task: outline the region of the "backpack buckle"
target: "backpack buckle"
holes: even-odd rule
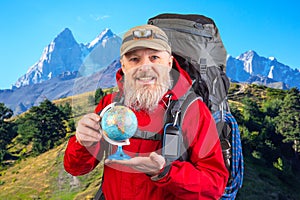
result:
[[[176,111],[174,120],[173,125],[174,126],[178,125],[177,124],[180,111],[178,111],[180,110]]]
[[[207,72],[207,60],[205,58],[201,58],[200,60],[200,64],[199,69],[200,67],[200,73],[202,74],[206,74]]]

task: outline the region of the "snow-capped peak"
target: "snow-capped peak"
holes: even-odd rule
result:
[[[105,42],[108,38],[113,37],[113,35],[114,35],[110,29],[107,28],[105,29],[92,41],[88,44],[88,47],[89,49],[94,47],[95,46],[99,43]]]
[[[98,71],[112,62],[119,54],[121,43],[121,39],[108,28],[104,29],[94,40],[86,45],[77,43],[70,29],[66,28],[61,32],[45,47],[39,60],[32,66],[28,70],[26,74],[19,78],[13,86],[16,87],[39,83],[57,77],[66,72],[68,73],[79,72],[83,75],[88,75],[91,73]]]
[[[255,51],[251,50],[247,51],[239,56],[237,57],[236,58],[236,59],[240,60],[244,60],[242,61],[247,60],[253,59],[253,57],[258,55]]]
[[[269,57],[269,60],[273,61],[274,59],[275,61],[275,57],[271,57],[273,56]]]
[[[74,38],[72,32],[67,28],[66,28],[56,36],[50,43],[50,44],[45,47],[41,56],[38,62],[37,62],[28,69],[27,73],[18,79],[14,86],[19,87],[26,85],[32,84],[39,83],[43,81],[48,80],[66,71],[74,71],[80,66],[82,62],[81,57],[81,50],[79,45]]]
[[[277,61],[277,59],[275,57],[271,56],[268,58],[270,61]]]
[[[254,73],[253,72],[252,59],[253,61],[254,57],[258,56],[256,52],[252,50],[250,50],[246,52],[237,57],[236,59],[240,60],[244,62],[244,70],[250,74]]]

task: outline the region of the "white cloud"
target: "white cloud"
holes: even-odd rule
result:
[[[104,15],[98,16],[100,15],[95,15],[91,14],[90,17],[91,18],[96,21],[98,21],[103,20],[110,17],[109,15]]]

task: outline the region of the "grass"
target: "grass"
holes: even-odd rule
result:
[[[19,162],[6,170],[1,172],[0,179],[0,200],[30,200],[34,199],[51,200],[79,200],[90,199],[98,190],[101,178],[102,170],[102,164],[90,173],[86,175],[78,177],[74,177],[64,171],[63,164],[63,155],[67,142],[37,157],[30,157]],[[262,165],[261,161],[252,157],[245,155],[245,173],[243,187],[239,190],[236,200],[262,199],[266,200],[277,199],[288,199],[286,200],[300,199],[299,186],[300,182],[297,178],[282,179],[279,172],[274,168]]]
[[[12,200],[16,199],[29,200],[35,199],[62,200],[84,199],[89,196],[93,196],[96,192],[99,186],[102,172],[102,165],[100,165],[90,174],[79,177],[73,177],[64,170],[63,165],[63,156],[67,142],[37,157],[31,157],[23,160],[6,170],[1,172],[0,181],[0,200]]]
[[[63,148],[63,145],[59,147],[41,155],[38,157],[31,157],[23,160],[6,170],[4,174],[1,176],[1,180],[6,183],[0,186],[0,190],[3,191],[0,195],[0,199],[39,199],[37,198],[45,199],[47,198],[51,188],[50,179],[49,180],[51,170],[55,164],[59,152],[62,152]]]
[[[243,187],[239,191],[236,199],[248,200],[259,199],[269,200],[280,199],[293,200],[300,199],[300,191],[299,186],[300,182],[299,179],[293,178],[288,179],[290,180],[283,180],[280,178],[282,173],[273,167],[269,167],[265,165],[262,165],[261,161],[249,156],[246,156],[244,162],[244,168],[245,166]]]

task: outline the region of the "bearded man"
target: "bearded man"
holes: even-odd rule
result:
[[[107,149],[107,142],[102,138],[99,113],[107,106],[113,102],[120,102],[132,109],[137,117],[138,123],[138,131],[130,140],[130,145],[124,146],[124,151],[132,158],[128,160],[105,160],[101,198],[117,200],[124,199],[135,199],[152,200],[161,199],[165,200],[182,199],[219,199],[223,193],[228,179],[228,172],[225,166],[214,120],[205,104],[200,100],[194,101],[187,109],[182,122],[182,134],[188,147],[188,159],[184,161],[176,160],[170,163],[161,155],[162,139],[164,128],[164,115],[171,102],[184,96],[191,88],[192,83],[188,74],[181,68],[172,55],[167,35],[159,28],[152,25],[144,25],[132,28],[124,35],[121,48],[121,68],[116,75],[119,91],[115,93],[104,96],[97,106],[94,113],[86,114],[78,123],[75,136],[70,138],[64,157],[64,166],[67,172],[75,176],[86,174],[93,170],[102,159]],[[151,133],[151,137],[144,136]]]

